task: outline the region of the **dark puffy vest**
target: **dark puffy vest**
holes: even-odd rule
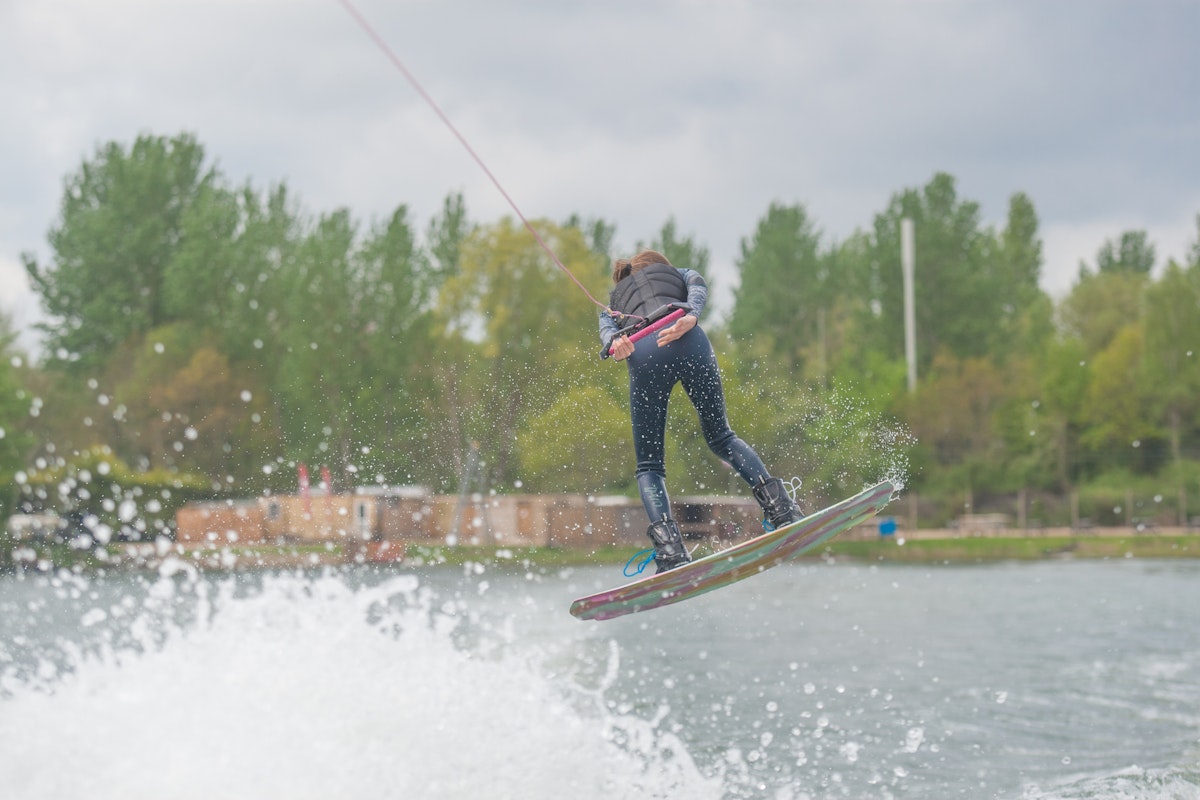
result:
[[[623,314],[639,317],[646,317],[662,306],[672,303],[686,302],[688,298],[688,289],[685,281],[677,268],[666,264],[656,263],[647,266],[627,276],[617,283],[610,295],[610,307]]]

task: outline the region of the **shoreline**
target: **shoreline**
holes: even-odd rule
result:
[[[429,542],[391,543],[382,548],[352,547],[342,542],[242,546],[230,545],[191,547],[175,543],[122,543],[81,552],[62,545],[15,549],[11,562],[0,564],[0,571],[103,570],[177,572],[230,572],[374,565],[387,568],[418,568],[432,566],[478,564],[538,571],[589,565],[622,565],[644,548],[612,545],[597,548],[497,545],[448,545]],[[1148,531],[1120,529],[1091,529],[1085,532],[1056,529],[1035,534],[1001,531],[968,534],[946,530],[905,532],[884,536],[853,531],[796,558],[798,562],[818,561],[887,564],[965,564],[1062,559],[1119,559],[1133,558],[1178,559],[1200,558],[1200,531],[1179,528]],[[700,542],[695,551],[699,557],[713,552],[707,542]]]

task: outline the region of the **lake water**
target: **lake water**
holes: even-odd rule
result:
[[[204,576],[176,564],[161,575],[0,575],[0,796],[7,798],[168,798],[284,800],[348,798],[923,798],[1200,798],[1200,561],[1124,561],[917,567],[791,564],[686,603],[609,622],[578,622],[566,613],[572,599],[622,580],[619,567],[606,566],[543,574],[523,568],[437,568]]]

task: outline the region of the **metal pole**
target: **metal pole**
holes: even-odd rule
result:
[[[915,269],[915,240],[913,219],[903,218],[901,222],[901,251],[903,282],[904,317],[905,331],[905,350],[907,366],[907,382],[909,392],[915,392],[917,380],[916,353],[915,311],[914,277]]]

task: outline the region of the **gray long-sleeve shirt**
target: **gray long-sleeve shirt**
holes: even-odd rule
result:
[[[700,319],[707,302],[708,288],[705,279],[697,271],[687,268],[677,268],[686,283],[688,292],[687,303],[690,309],[688,313]],[[607,358],[609,354],[609,349],[620,328],[613,316],[606,311],[601,311],[599,318],[599,332],[601,343],[601,358]]]

